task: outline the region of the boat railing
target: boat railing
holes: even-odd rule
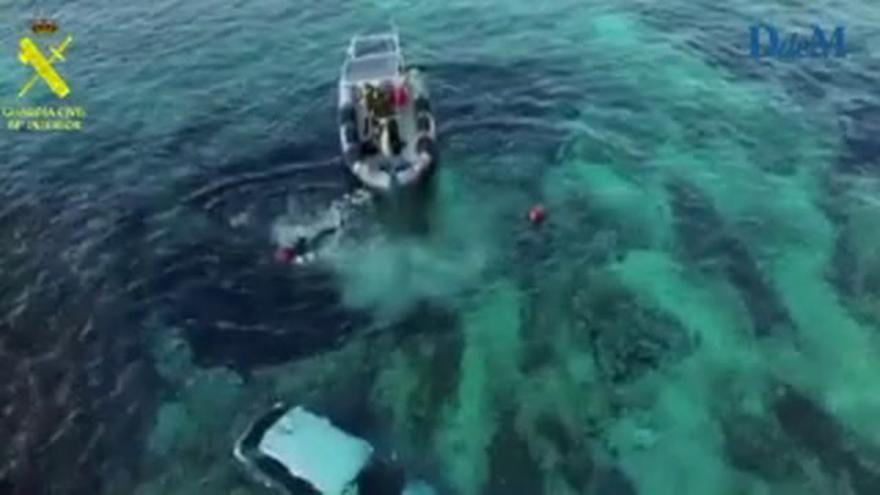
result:
[[[399,36],[396,31],[385,33],[357,35],[352,38],[347,52],[347,56],[342,68],[343,82],[348,83],[355,83],[366,80],[387,79],[397,76],[405,65],[403,55],[400,47]]]

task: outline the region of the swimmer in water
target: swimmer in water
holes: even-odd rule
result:
[[[279,247],[276,253],[276,259],[281,262],[290,262],[301,264],[312,262],[317,258],[319,253],[337,239],[345,226],[358,207],[371,199],[371,195],[366,190],[360,190],[351,194],[347,194],[332,204],[326,213],[314,223],[307,225],[297,225],[292,228],[276,227],[275,236]]]

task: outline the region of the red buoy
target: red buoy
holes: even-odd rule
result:
[[[293,247],[285,246],[281,246],[276,249],[274,257],[276,262],[283,263],[289,263],[295,258],[296,252]]]
[[[529,209],[527,217],[530,223],[534,225],[538,225],[542,223],[546,218],[547,213],[545,209],[542,205],[538,204],[533,206]]]

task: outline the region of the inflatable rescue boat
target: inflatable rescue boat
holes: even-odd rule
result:
[[[430,104],[428,91],[422,71],[405,65],[396,30],[388,33],[354,36],[350,42],[342,69],[339,85],[339,135],[346,166],[358,181],[371,190],[384,193],[415,185],[429,177],[437,163],[436,127]]]

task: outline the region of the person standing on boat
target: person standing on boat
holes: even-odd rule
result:
[[[399,82],[392,87],[391,99],[393,105],[398,112],[408,104],[409,100],[409,93],[407,89],[405,80]]]

